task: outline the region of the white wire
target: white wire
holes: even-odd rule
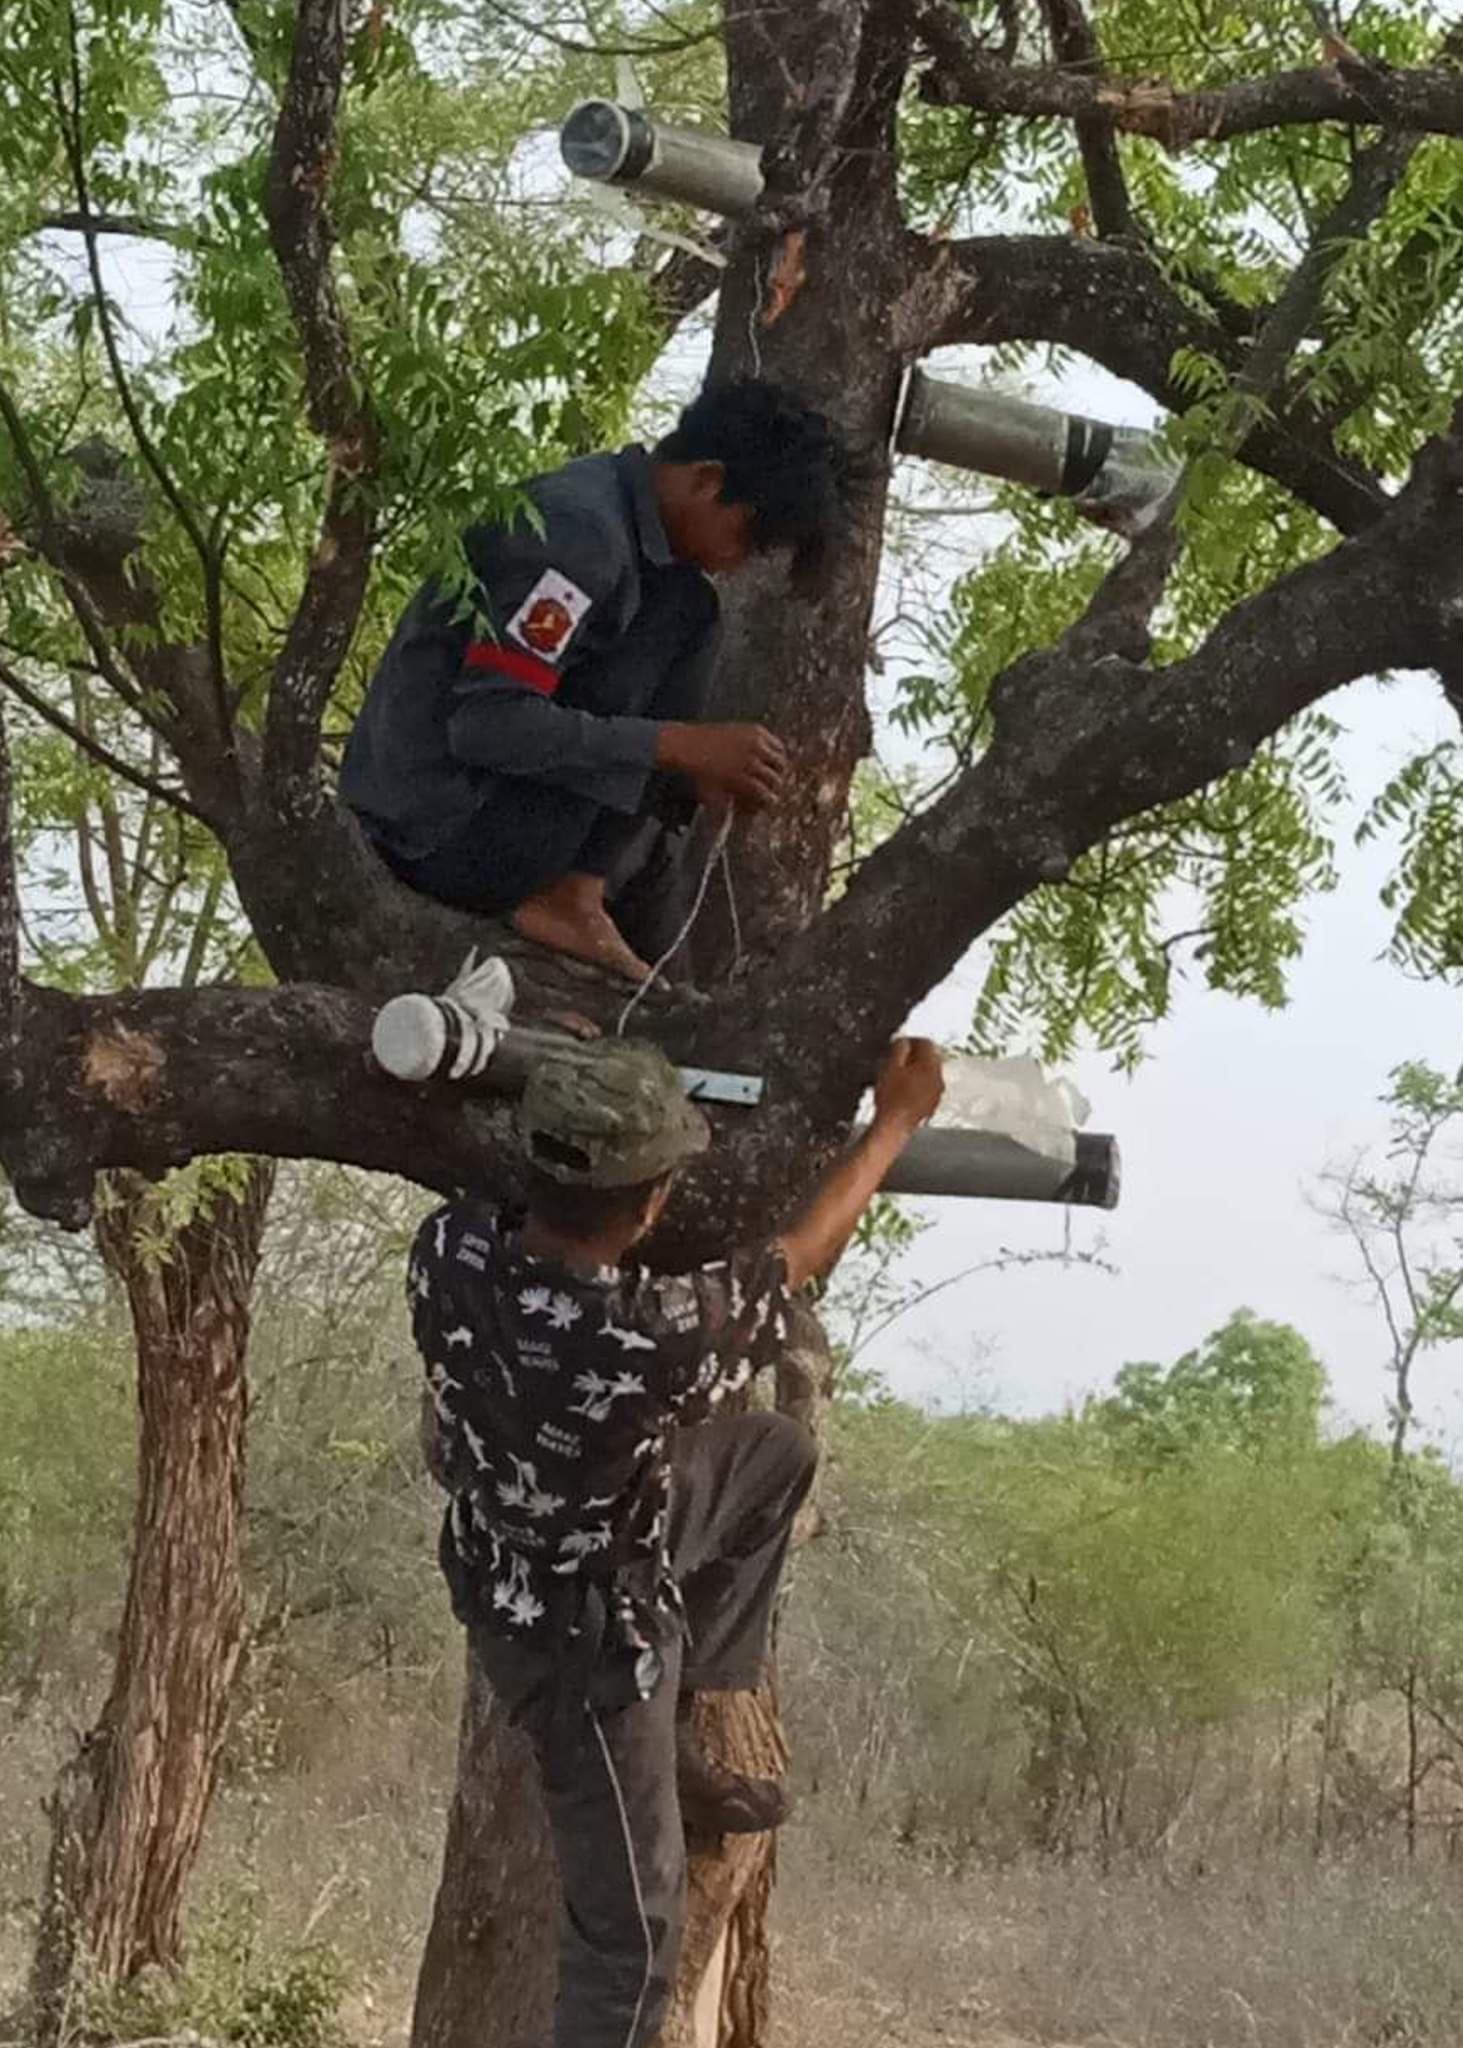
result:
[[[652,966],[649,974],[629,998],[619,1016],[615,1036],[622,1037],[629,1019],[645,997],[660,979],[666,966],[690,934],[703,907],[713,870],[725,852],[734,818],[734,809],[729,805],[707,857],[691,907],[680,928],[666,949]]]
[[[622,1787],[601,1722],[590,1707],[589,1717],[594,1728],[618,1813],[635,1902],[645,1945],[646,1962],[639,1994],[626,2037],[625,2048],[633,2048],[639,2033],[641,2019],[654,1968],[655,1948],[648,1917],[635,1851],[635,1844]]]
[[[754,267],[755,289],[753,303],[748,317],[747,336],[749,353],[753,376],[761,378],[763,370],[760,330],[764,301],[764,271],[762,262],[758,260]],[[769,255],[768,268],[774,259]]]
[[[743,936],[738,903],[733,878],[729,843],[724,843],[721,850],[720,866],[723,879],[733,940],[733,958],[731,972],[734,977],[740,969],[743,958]]]

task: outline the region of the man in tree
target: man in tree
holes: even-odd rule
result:
[[[720,630],[714,575],[734,572],[760,553],[789,551],[794,587],[810,587],[843,528],[850,469],[841,439],[827,419],[769,382],[749,379],[704,392],[652,453],[637,446],[580,459],[523,486],[527,505],[508,522],[473,526],[463,542],[474,580],[470,606],[429,580],[406,611],[376,673],[344,756],[341,792],[387,863],[412,886],[448,902],[510,915],[523,936],[642,980],[648,972],[610,913],[616,890],[643,864],[660,830],[686,826],[697,802],[757,809],[777,802],[788,770],[784,745],[760,724],[701,724]]]
[[[525,1219],[459,1200],[430,1215],[414,1243],[408,1288],[432,1406],[429,1462],[451,1497],[440,1549],[456,1612],[493,1687],[534,1743],[565,1894],[554,2042],[557,2048],[641,2048],[656,2037],[674,1984],[685,1909],[684,1828],[708,1836],[774,1828],[789,1809],[781,1784],[730,1772],[699,1749],[690,1714],[695,1693],[756,1687],[762,1676],[772,1610],[793,1521],[814,1474],[815,1444],[801,1424],[774,1412],[714,1413],[777,1349],[788,1294],[833,1265],[892,1162],[941,1098],[940,1059],[929,1041],[895,1041],[878,1075],[874,1122],[782,1235],[685,1274],[654,1274],[628,1257],[664,1211],[678,1166],[709,1143],[708,1128],[656,1047],[613,1041],[539,1066],[528,1081],[520,1119],[529,1172]]]

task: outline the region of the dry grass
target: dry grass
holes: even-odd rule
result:
[[[1301,1854],[1181,1876],[1153,1866],[1104,1875],[1089,1865],[1024,1862],[954,1873],[861,1835],[856,1818],[827,1795],[809,1800],[785,1838],[776,1925],[781,1992],[777,2048],[1013,2048],[1060,2043],[1100,2048],[1455,2048],[1463,2039],[1463,1871],[1434,1860],[1411,1873],[1379,1851],[1318,1863]],[[399,1673],[388,1688],[374,1673],[239,1735],[194,1893],[201,1913],[250,1898],[265,1941],[288,1945],[305,1934],[333,1943],[350,1962],[353,1988],[344,2017],[362,2047],[396,2048],[405,2038],[415,1960],[430,1906],[453,1771],[454,1672]],[[0,2008],[23,1967],[42,1842],[40,1806],[60,1745],[35,1713],[0,1726]]]
[[[1463,1871],[1397,1868],[1378,1855],[1318,1863],[1305,1855],[1180,1879],[1155,1867],[1102,1876],[1090,1867],[1033,1863],[951,1876],[887,1854],[855,1857],[824,1839],[816,1822],[789,1839],[782,1887],[783,2039],[788,2048],[874,2048],[875,2043],[977,2042],[992,2037],[1103,2044],[1103,2048],[1452,2048],[1463,2039],[1463,1945],[1458,1939]]]

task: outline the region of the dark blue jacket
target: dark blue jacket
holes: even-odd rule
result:
[[[603,809],[633,818],[664,809],[665,778],[653,774],[659,723],[702,715],[719,637],[719,604],[714,587],[701,571],[673,556],[656,506],[650,457],[640,446],[576,460],[523,486],[524,505],[511,523],[476,525],[463,538],[475,585],[461,601],[430,580],[409,605],[373,677],[343,757],[339,789],[371,838],[390,853],[411,859],[470,838],[477,822],[507,790],[520,800],[525,781],[539,788],[534,827],[563,842],[566,863]]]

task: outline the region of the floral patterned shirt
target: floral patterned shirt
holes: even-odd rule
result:
[[[679,1600],[665,1552],[670,1492],[669,1443],[675,1429],[702,1420],[773,1357],[786,1332],[786,1266],[780,1247],[771,1244],[679,1275],[656,1274],[634,1264],[587,1273],[518,1250],[514,1218],[487,1206],[458,1200],[431,1213],[418,1231],[409,1262],[408,1297],[434,1415],[432,1470],[451,1495],[440,1553],[459,1617],[550,1648],[578,1631],[587,1584],[604,1592],[611,1644],[635,1653],[656,1647],[679,1622]]]

